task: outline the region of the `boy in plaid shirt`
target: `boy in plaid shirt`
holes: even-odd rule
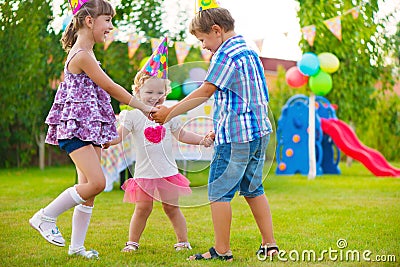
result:
[[[210,50],[213,54],[205,80],[201,86],[175,105],[168,108],[159,106],[159,110],[151,115],[157,123],[164,123],[172,118],[196,107],[214,95],[214,121],[215,143],[214,154],[210,169],[208,185],[208,197],[210,202],[215,238],[215,244],[207,252],[191,256],[188,260],[220,259],[232,262],[233,256],[230,247],[230,231],[232,216],[231,201],[236,191],[244,197],[251,209],[262,237],[261,244],[256,255],[273,256],[279,252],[273,233],[272,217],[267,199],[264,193],[262,182],[262,174],[265,158],[265,153],[272,129],[268,116],[268,90],[262,65],[257,53],[248,47],[243,37],[234,33],[234,20],[229,11],[223,8],[219,7],[200,11],[192,21],[189,30],[201,42],[204,49]]]

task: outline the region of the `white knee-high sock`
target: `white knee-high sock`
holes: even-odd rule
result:
[[[43,214],[50,217],[55,218],[57,218],[59,215],[73,207],[77,205],[85,202],[78,193],[75,186],[73,187],[68,188],[64,191],[55,199],[47,206],[44,209]]]
[[[83,246],[90,221],[93,209],[93,207],[80,204],[75,207],[72,219],[72,226],[71,243],[70,248],[75,249]]]

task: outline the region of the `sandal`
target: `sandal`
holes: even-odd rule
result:
[[[65,241],[57,226],[56,225],[56,218],[54,218],[47,216],[43,214],[43,209],[40,209],[30,220],[29,218],[29,223],[31,227],[38,231],[42,236],[44,238],[50,243],[58,246],[63,247],[65,246]],[[52,228],[44,230],[40,226],[45,222],[55,224]]]
[[[88,259],[99,259],[99,253],[95,250],[92,249],[87,251],[84,246],[81,246],[81,247],[74,249],[70,247],[69,248],[68,255],[74,256],[72,255],[81,256]]]
[[[212,247],[209,250],[210,256],[211,256],[210,258],[206,258],[201,254],[196,254],[191,257],[195,257],[193,258],[188,258],[188,260],[208,260],[217,259],[225,261],[231,261],[233,260],[233,256],[231,250],[223,254],[219,254],[215,249],[216,248]]]
[[[279,253],[279,249],[277,245],[275,244],[270,244],[262,245],[261,243],[260,247],[256,253],[257,256],[261,256],[272,257],[277,254]]]
[[[129,241],[127,243],[126,241],[125,247],[120,251],[125,252],[130,252],[135,251],[139,249],[139,244],[137,242]]]
[[[174,244],[174,247],[176,251],[187,250],[191,250],[192,248],[189,242],[181,242]]]

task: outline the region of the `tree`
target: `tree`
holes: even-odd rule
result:
[[[117,13],[115,19],[117,26],[122,27],[126,26],[133,27],[132,31],[143,35],[154,37],[160,37],[167,31],[163,29],[162,18],[162,4],[163,0],[121,0],[121,4],[116,9]]]
[[[0,121],[1,119],[0,130],[2,136],[0,144],[1,155],[0,160],[0,166],[21,166],[29,164],[32,157],[36,152],[36,138],[43,129],[43,117],[49,105],[52,94],[49,83],[49,78],[55,76],[52,66],[47,63],[51,57],[51,53],[56,39],[54,34],[49,34],[47,29],[51,16],[50,1],[12,1],[0,1],[1,16],[0,21],[0,44],[2,48],[0,52],[1,58],[0,67],[1,79],[0,88],[2,101],[0,101]]]
[[[386,59],[390,52],[395,50],[395,44],[393,36],[386,36],[384,30],[384,20],[376,21],[376,15],[379,9],[377,0],[370,1],[367,5],[362,1],[338,0],[322,1],[300,0],[300,10],[298,13],[301,27],[312,25],[316,25],[316,35],[313,48],[304,39],[300,43],[301,48],[305,52],[311,51],[317,54],[323,52],[330,52],[336,55],[339,59],[341,64],[338,72],[333,75],[334,87],[329,96],[332,102],[339,104],[339,109],[340,116],[346,120],[351,120],[357,122],[366,118],[360,117],[360,111],[366,105],[371,104],[370,96],[375,89],[374,86],[379,79],[385,84],[386,89],[394,84],[394,79],[387,71],[394,66],[388,66]],[[342,41],[339,41],[328,29],[323,23],[323,21],[342,14],[344,10],[348,10],[354,6],[360,5],[360,13],[357,19],[353,19],[351,14],[341,16],[342,28]]]
[[[55,92],[51,82],[59,79],[63,70],[63,66],[66,55],[60,44],[61,33],[55,32],[50,26],[53,14],[51,8],[51,0],[40,1],[36,0],[22,1],[18,0],[0,1],[0,55],[2,59],[0,63],[0,90],[1,96],[0,107],[2,111],[0,115],[0,130],[1,134],[0,151],[0,167],[25,166],[31,163],[37,152],[36,138],[42,133],[46,132],[47,128],[44,122],[54,98]],[[132,28],[134,32],[141,33],[149,37],[162,37],[166,32],[162,20],[162,6],[163,0],[122,0],[115,19],[117,27],[124,27]],[[128,60],[126,43],[114,42],[106,52],[101,44],[95,46],[97,56],[106,72],[117,82],[129,89],[141,59],[151,54],[151,49],[148,43],[142,44],[133,59]],[[66,0],[61,7],[64,13],[69,8]],[[118,104],[114,99],[113,104],[115,112],[119,111]],[[169,57],[173,59],[173,52]]]
[[[301,26],[316,25],[316,34],[314,44],[311,48],[306,40],[301,40],[300,45],[303,52],[313,52],[317,54],[324,52],[331,52],[339,58],[341,64],[339,70],[332,75],[333,81],[333,89],[327,96],[329,101],[339,105],[338,117],[345,121],[352,121],[356,126],[357,133],[366,144],[382,145],[374,148],[381,150],[384,155],[389,148],[378,140],[383,137],[397,145],[400,140],[400,132],[389,131],[384,133],[376,134],[370,140],[371,135],[364,135],[364,132],[378,131],[377,125],[387,128],[397,129],[400,127],[399,114],[400,103],[399,98],[392,93],[395,82],[399,77],[395,71],[394,60],[388,62],[388,58],[393,58],[399,50],[395,36],[385,33],[385,23],[394,17],[392,13],[381,19],[376,18],[379,10],[378,0],[367,1],[333,0],[324,1],[298,0],[300,7],[298,14]],[[390,101],[392,108],[385,110],[387,111],[385,120],[379,119],[375,121],[370,120],[370,111],[383,106],[378,102],[383,101],[388,97],[395,97],[394,101]],[[341,42],[328,30],[323,21],[341,15],[342,36]],[[354,19],[351,14],[345,15],[344,12],[356,6],[360,6],[360,12],[358,18]],[[388,125],[380,125],[384,123],[395,123]],[[377,89],[378,82],[382,88]]]
[[[400,63],[400,47],[399,49],[400,45],[400,21],[397,25],[396,39],[397,55],[397,67]]]

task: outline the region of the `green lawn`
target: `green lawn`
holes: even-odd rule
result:
[[[125,254],[120,251],[127,240],[129,222],[134,208],[132,204],[122,203],[123,192],[115,184],[115,190],[100,194],[97,199],[85,246],[100,251],[100,261],[91,261],[67,256],[67,247],[62,248],[54,246],[44,241],[40,235],[29,226],[28,219],[40,208],[45,206],[63,190],[74,183],[75,174],[73,166],[47,168],[44,172],[37,169],[26,169],[0,170],[0,266],[206,266],[264,266],[271,263],[258,260],[254,254],[260,243],[258,231],[249,209],[242,197],[235,197],[233,203],[233,221],[231,237],[231,246],[235,258],[233,263],[215,261],[209,262],[189,262],[185,260],[190,254],[206,251],[213,243],[213,232],[209,208],[205,203],[206,197],[205,187],[196,187],[193,198],[183,200],[187,205],[202,204],[195,207],[182,208],[188,222],[189,240],[193,247],[193,252],[175,252],[173,246],[175,239],[172,228],[159,203],[156,204],[140,243],[141,247],[136,253]],[[272,172],[265,181],[266,194],[269,199],[272,211],[276,237],[279,247],[287,252],[282,258],[285,262],[274,259],[273,266],[303,265],[325,266],[400,266],[400,179],[388,178],[378,178],[371,175],[361,164],[355,163],[351,168],[341,165],[342,175],[325,175],[309,181],[306,176],[276,176]],[[59,216],[58,225],[69,245],[71,230],[71,221],[72,209]],[[207,169],[200,173],[192,173],[187,176],[198,186],[207,179]],[[385,260],[397,262],[387,263],[367,262],[362,259],[362,253],[374,260],[379,256]],[[337,242],[340,238],[346,240],[347,248],[338,249]],[[316,260],[302,259],[302,255],[312,255],[312,251],[316,253]],[[360,253],[360,262],[350,255]],[[325,249],[324,260],[318,260]]]

